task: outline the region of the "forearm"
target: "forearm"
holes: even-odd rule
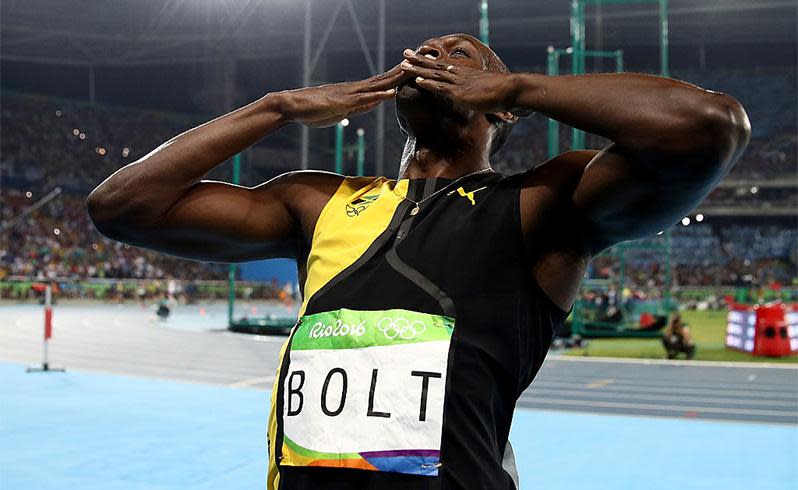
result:
[[[631,152],[665,154],[687,154],[723,145],[733,124],[747,124],[742,109],[734,99],[725,95],[707,91],[686,83],[666,78],[637,74],[619,74],[601,74],[574,76],[548,76],[536,74],[517,74],[513,76],[514,97],[512,105],[517,108],[539,112],[577,128],[606,137],[616,143],[617,147]]]
[[[269,94],[246,106],[183,133],[166,142],[142,158],[120,169],[108,178],[89,195],[88,204],[92,217],[96,222],[122,220],[128,223],[150,222],[162,215],[192,186],[198,182],[214,168],[286,123],[286,118],[282,115],[280,94]]]

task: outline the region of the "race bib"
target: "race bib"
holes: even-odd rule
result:
[[[282,381],[283,399],[283,437],[281,465],[339,467],[433,476],[438,475],[448,358],[454,324],[453,318],[398,309],[379,311],[340,310],[303,316],[291,339],[288,369]]]

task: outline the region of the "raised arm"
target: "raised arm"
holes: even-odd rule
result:
[[[398,67],[383,74],[363,81],[342,83],[269,94],[250,104],[188,131],[166,142],[147,155],[115,172],[92,192],[86,201],[89,215],[99,231],[112,239],[182,257],[221,262],[231,262],[281,256],[295,256],[298,240],[309,237],[319,212],[340,181],[342,176],[321,172],[294,172],[282,175],[264,184],[250,188],[201,179],[212,169],[273,131],[290,122],[297,122],[314,127],[329,126],[350,115],[368,111],[384,100],[390,99],[402,75]]]
[[[695,207],[734,164],[747,146],[750,136],[750,125],[743,107],[732,97],[671,79],[637,74],[610,74],[554,77],[535,74],[502,73],[451,65],[406,50],[404,70],[415,77],[418,86],[450,98],[467,107],[508,121],[536,112],[610,139],[614,143],[602,151],[577,151],[564,154],[527,173],[528,182],[521,195],[522,217],[525,232],[531,236],[535,277],[552,299],[565,309],[575,296],[584,270],[591,257],[615,243],[656,233],[674,223]]]
[[[619,242],[653,234],[671,225],[695,208],[734,164],[748,144],[751,128],[743,107],[730,96],[701,89],[693,85],[671,79],[638,74],[612,74],[552,77],[529,74],[515,76],[516,90],[514,105],[527,110],[534,110],[578,128],[606,137],[614,143],[600,152],[579,152],[561,159],[564,174],[575,178],[569,201],[576,218],[585,226],[582,243],[591,255]]]

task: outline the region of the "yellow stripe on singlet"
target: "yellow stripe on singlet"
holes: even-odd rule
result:
[[[407,194],[409,181],[405,179],[396,181],[380,177],[347,177],[342,183],[323,209],[316,223],[307,262],[307,274],[303,292],[303,302],[299,312],[300,318],[304,313],[310,299],[326,284],[360,258],[375,240],[388,226],[397,208]],[[281,348],[278,366],[272,392],[267,435],[270,439],[267,490],[277,490],[279,486],[279,476],[275,453],[275,444],[277,432],[276,399],[280,377],[280,368],[288,344],[287,340]],[[366,196],[370,198],[367,205],[355,215],[347,212],[347,204]]]

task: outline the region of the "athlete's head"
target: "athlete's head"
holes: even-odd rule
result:
[[[396,98],[397,119],[403,132],[416,136],[431,131],[439,131],[450,126],[465,127],[476,124],[490,133],[490,155],[495,154],[506,143],[516,119],[505,113],[480,113],[459,106],[446,97],[424,90],[420,90],[412,80],[400,85]],[[474,37],[467,34],[457,33],[426,40],[419,49],[419,54],[433,56],[448,64],[480,69],[487,71],[505,72],[509,71],[494,51]]]

